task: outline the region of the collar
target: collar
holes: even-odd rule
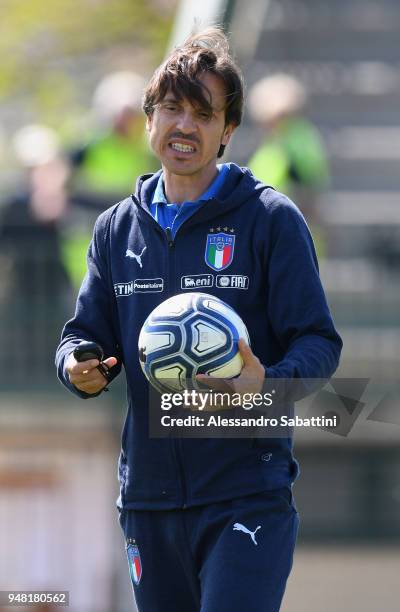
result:
[[[211,184],[203,194],[196,200],[197,202],[209,200],[216,197],[222,185],[229,170],[229,163],[217,165],[218,174],[217,175]],[[152,205],[157,204],[172,205],[168,201],[165,194],[164,188],[163,171],[159,176],[152,200]]]

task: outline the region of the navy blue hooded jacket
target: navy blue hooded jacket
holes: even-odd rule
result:
[[[250,335],[252,350],[266,368],[267,377],[288,378],[329,378],[337,367],[342,344],[333,324],[320,281],[314,247],[306,224],[300,212],[290,200],[256,180],[249,170],[232,164],[219,198],[208,201],[180,227],[173,241],[151,216],[149,206],[159,174],[139,177],[135,194],[105,211],[97,220],[88,254],[88,271],[79,294],[75,316],[65,325],[56,358],[59,378],[72,391],[82,398],[91,397],[72,386],[64,369],[65,360],[81,340],[94,340],[102,346],[106,356],[116,356],[126,369],[128,410],[123,430],[119,469],[121,492],[118,504],[124,508],[147,509],[170,509],[219,501],[288,485],[297,477],[298,466],[292,455],[292,440],[288,438],[263,439],[160,439],[148,437],[148,384],[141,370],[138,357],[138,336],[143,323],[151,311],[162,301],[180,292],[197,290],[184,279],[207,274],[209,286],[197,289],[217,296],[232,306],[244,320]],[[217,278],[220,273],[207,263],[205,255],[208,234],[222,231],[235,235],[233,260],[222,274],[248,277],[242,288],[220,284]],[[126,256],[127,249],[141,256],[140,260]],[[119,372],[120,365],[111,369],[114,376]]]

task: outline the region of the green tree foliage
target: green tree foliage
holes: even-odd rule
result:
[[[69,104],[74,98],[75,81],[68,71],[63,70],[63,61],[72,59],[77,62],[83,57],[101,55],[114,47],[126,46],[132,54],[134,50],[146,49],[150,64],[154,64],[162,58],[173,18],[174,1],[156,0],[0,0],[0,99],[17,95],[35,96],[35,104],[49,110]],[[130,67],[134,68],[134,60]]]

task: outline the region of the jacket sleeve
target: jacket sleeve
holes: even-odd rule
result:
[[[268,274],[268,312],[273,330],[284,352],[284,357],[278,362],[266,367],[266,378],[298,379],[293,386],[297,397],[306,395],[317,387],[322,386],[324,381],[330,378],[338,366],[342,345],[342,341],[334,326],[319,275],[317,258],[310,233],[302,214],[286,197],[273,206],[271,214],[271,226]],[[322,380],[321,384],[316,379]]]
[[[65,362],[74,349],[82,340],[95,341],[104,349],[105,358],[115,356],[119,362],[109,371],[113,379],[121,371],[121,352],[118,338],[116,308],[108,263],[106,253],[106,241],[109,229],[109,214],[104,213],[97,219],[92,240],[89,246],[87,257],[87,272],[82,284],[78,297],[74,317],[66,323],[61,336],[61,341],[56,352],[56,364],[58,378],[68,389],[80,397],[86,399],[100,394],[88,394],[79,390],[70,383],[68,375],[65,370]]]

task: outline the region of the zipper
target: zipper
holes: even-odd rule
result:
[[[178,466],[179,477],[181,485],[182,495],[182,509],[187,509],[187,494],[186,479],[184,469],[183,455],[181,443],[181,438],[171,440],[177,466]],[[169,252],[169,273],[170,281],[169,286],[174,288],[174,294],[176,290],[175,284],[176,280],[175,269],[175,254],[173,251],[175,244],[172,235],[171,227],[167,227],[165,231]]]
[[[170,226],[164,230],[147,210],[141,208],[145,214],[147,214],[151,222],[154,226],[157,232],[162,234],[165,238],[167,243],[168,249],[167,253],[168,257],[167,271],[168,275],[168,285],[170,289],[167,293],[168,298],[169,297],[176,294],[176,280],[174,277],[175,273],[174,248],[175,244]],[[171,442],[172,451],[175,461],[181,486],[182,498],[181,509],[187,509],[187,491],[185,475],[183,466],[182,449],[181,451],[180,439],[176,439],[170,438]],[[140,207],[139,203],[133,195],[134,202]]]
[[[169,227],[167,227],[165,231],[166,237],[167,239],[168,247],[171,248],[174,246],[174,241],[172,235],[171,228]]]
[[[201,210],[200,208],[180,226],[177,231],[174,238],[170,227],[167,227],[164,231],[163,229],[149,212],[141,207],[137,199],[134,196],[133,198],[136,203],[149,217],[154,226],[159,233],[162,233],[166,240],[168,248],[168,278],[170,290],[168,292],[168,296],[175,295],[177,291],[175,273],[175,256],[174,249],[177,234],[180,233],[183,228],[190,223],[193,219]],[[180,438],[176,439],[171,439],[173,452],[178,471],[182,494],[182,502],[181,509],[187,509],[187,492],[186,477],[184,467],[182,444],[182,440]]]
[[[185,478],[183,456],[180,439],[173,439],[171,440],[178,469],[182,493],[182,509],[186,509],[187,505],[187,495],[186,480]],[[166,227],[165,232],[167,240],[169,252],[169,258],[170,288],[173,284],[175,293],[176,289],[175,284],[176,280],[175,267],[175,254],[173,251],[175,244],[172,235],[171,227]]]
[[[184,470],[183,452],[182,451],[181,439],[171,439],[174,454],[178,468],[179,478],[181,484],[182,498],[182,509],[187,509],[187,495],[186,478]],[[174,250],[175,244],[174,239],[172,235],[172,231],[170,227],[165,228],[165,235],[167,240],[169,260],[168,264],[169,272],[169,286],[174,288],[174,295],[176,291],[175,256]]]

